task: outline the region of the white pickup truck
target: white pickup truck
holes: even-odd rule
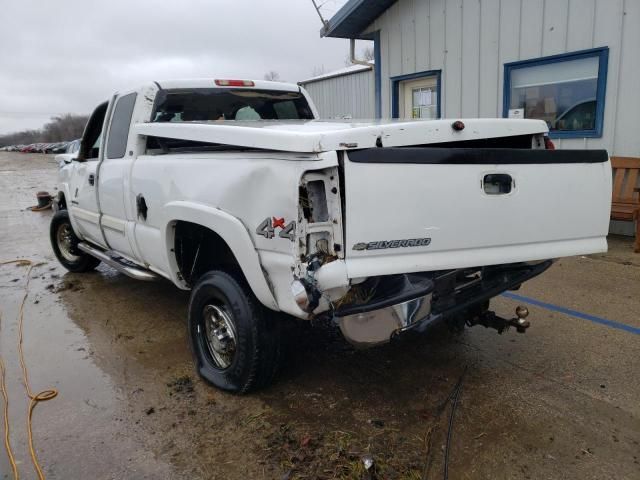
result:
[[[60,170],[58,194],[50,234],[55,256],[71,272],[86,272],[103,262],[139,280],[168,279],[179,288],[191,290],[188,324],[190,342],[199,374],[219,388],[242,393],[271,382],[280,358],[280,314],[307,320],[323,316],[336,322],[348,340],[359,346],[381,344],[408,330],[421,331],[442,320],[453,326],[482,325],[502,331],[510,325],[523,332],[529,325],[524,307],[511,319],[500,318],[488,309],[490,299],[545,271],[556,257],[605,252],[611,193],[611,169],[606,151],[553,150],[544,122],[533,120],[479,119],[419,121],[320,121],[308,94],[297,85],[247,80],[208,79],[158,82],[114,95],[93,112],[86,127],[78,155]]]

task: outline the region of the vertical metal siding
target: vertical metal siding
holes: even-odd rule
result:
[[[542,56],[542,43],[544,24],[544,14],[545,10],[544,6],[545,0],[529,0],[522,2],[521,9],[520,44],[519,56],[524,59],[529,58],[536,58]]]
[[[612,155],[640,157],[640,137],[637,133],[640,102],[636,87],[640,81],[640,0],[399,0],[367,28],[369,32],[380,31],[382,91],[382,117],[391,117],[390,77],[428,70],[442,70],[442,117],[496,117],[502,115],[503,63],[604,46],[610,48],[603,133],[601,138],[577,139],[563,139],[557,143],[563,148],[606,148]]]
[[[625,0],[624,5],[624,12],[620,29],[621,41],[621,55],[618,80],[618,100],[616,106],[617,116],[614,135],[614,148],[619,151],[618,155],[640,156],[640,124],[639,120],[640,110],[640,95],[638,91],[638,86],[640,82],[640,0]]]
[[[501,107],[499,101],[502,98],[498,95],[500,87],[498,81],[502,70],[499,64],[499,56],[500,34],[499,24],[500,14],[500,0],[484,0],[480,2],[481,17],[480,37],[479,41],[480,47],[480,65],[479,84],[480,106],[479,117],[497,117],[501,111]]]
[[[449,0],[445,2],[445,58],[444,67],[442,70],[442,84],[444,87],[442,91],[443,105],[447,105],[446,108],[447,116],[452,116],[457,117],[461,116],[462,67],[462,39],[463,35],[462,22],[462,0]]]
[[[461,59],[462,73],[462,79],[466,79],[461,83],[461,117],[479,117],[479,93],[480,89],[478,83],[480,75],[480,4],[480,0],[464,0],[462,6],[462,55]]]
[[[355,119],[375,119],[375,87],[374,70],[369,70],[313,82],[302,85],[310,95],[316,106],[321,118],[328,119],[349,116]]]

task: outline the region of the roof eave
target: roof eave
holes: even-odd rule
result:
[[[356,39],[364,39],[371,40],[374,34],[362,32],[397,0],[349,0],[327,23],[320,31],[321,36],[326,37]]]

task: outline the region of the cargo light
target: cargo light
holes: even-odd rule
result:
[[[234,80],[220,79],[216,79],[215,84],[219,86],[223,86],[246,87],[251,87],[255,86],[255,82],[248,80]]]

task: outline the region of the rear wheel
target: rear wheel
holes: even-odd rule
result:
[[[273,379],[278,367],[280,356],[280,334],[278,321],[270,311],[260,304],[241,274],[230,274],[222,271],[214,270],[203,275],[192,290],[189,311],[188,327],[191,346],[198,373],[207,381],[219,388],[236,393],[244,393],[268,385]]]
[[[50,238],[53,250],[60,263],[68,270],[75,273],[80,273],[89,271],[94,269],[100,264],[100,260],[78,249],[77,245],[80,241],[73,230],[67,210],[60,210],[53,216],[50,227]]]

